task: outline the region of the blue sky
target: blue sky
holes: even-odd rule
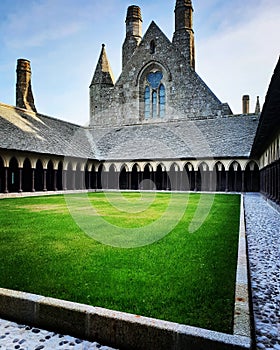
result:
[[[89,114],[88,88],[100,53],[102,43],[105,43],[107,52],[115,78],[119,76],[121,69],[121,48],[125,34],[125,17],[127,7],[132,4],[138,4],[142,10],[144,33],[152,20],[156,22],[171,41],[174,28],[174,12],[175,0],[140,0],[136,1],[118,0],[0,0],[0,102],[15,105],[15,77],[16,61],[19,57],[31,60],[33,93],[37,110],[41,113],[84,125],[88,122]],[[280,0],[193,0],[196,53],[196,71],[222,102],[228,102],[234,113],[240,113],[242,94],[251,95],[251,111],[255,109],[256,95],[260,96],[261,105],[263,103],[269,82],[280,53],[279,33],[280,29]]]

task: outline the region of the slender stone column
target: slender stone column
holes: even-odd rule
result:
[[[194,191],[196,192],[198,190],[197,181],[197,171],[194,171]]]
[[[54,179],[53,183],[54,191],[57,191],[57,170],[54,170]]]
[[[213,189],[213,171],[210,171],[209,174],[209,191],[211,191],[212,193]]]
[[[130,175],[132,175],[130,171],[128,171],[127,174],[127,189],[131,190],[131,184],[132,176]]]
[[[75,190],[76,188],[76,171],[73,170],[71,176],[72,174],[72,189]]]
[[[9,192],[8,189],[8,169],[6,166],[4,169],[4,193],[8,193]]]
[[[63,190],[67,190],[67,170],[62,170],[62,186]]]
[[[225,192],[228,192],[229,190],[229,171],[227,171],[225,172],[226,176],[226,181]]]
[[[22,190],[22,168],[17,169],[19,170],[19,187],[18,192],[20,192],[21,194]]]
[[[47,169],[43,169],[43,191],[47,191]]]
[[[91,183],[91,175],[90,171],[87,172],[88,180],[88,189],[91,189],[92,184]]]
[[[243,171],[241,171],[242,182],[241,187],[241,192],[245,192],[245,172]]]
[[[33,167],[31,170],[31,191],[34,192],[35,192],[35,170]]]

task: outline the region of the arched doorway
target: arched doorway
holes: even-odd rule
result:
[[[251,162],[247,164],[245,171],[245,191],[250,192],[259,192],[260,186],[260,178],[258,165],[254,162]]]
[[[203,191],[209,191],[211,186],[210,185],[210,174],[208,164],[207,164],[204,162],[199,165],[200,175],[200,190]]]
[[[163,190],[164,188],[164,174],[163,167],[160,163],[157,167],[155,177],[155,181],[156,189],[159,190]]]
[[[214,170],[216,174],[216,191],[218,191],[222,192],[226,191],[226,173],[224,165],[220,162],[217,162],[215,165]]]
[[[25,192],[29,192],[33,191],[32,184],[32,170],[30,160],[27,158],[26,158],[23,165],[22,176],[22,190]]]
[[[19,173],[18,162],[14,156],[10,161],[9,163],[8,178],[8,188],[9,192],[17,192],[20,190],[19,181]]]
[[[170,168],[169,173],[169,182],[170,186],[168,187],[172,190],[176,190],[175,191],[180,189],[180,175],[179,177],[180,171],[179,166],[175,163],[173,163]]]
[[[152,167],[149,163],[145,165],[143,175],[143,179],[142,186],[143,190],[152,190],[154,187],[154,182],[152,178]]]
[[[104,184],[105,184],[104,173],[105,173],[105,169],[103,164],[100,164],[98,168],[97,177],[97,189],[102,189]]]
[[[131,189],[136,190],[140,189],[139,188],[139,182],[140,168],[138,164],[134,164],[132,168],[131,179]]]
[[[46,180],[47,178],[47,185],[46,187],[48,191],[53,191],[54,189],[54,168],[52,160],[49,160],[47,167],[47,175]]]
[[[241,192],[242,188],[242,174],[241,167],[239,163],[235,161],[230,166],[228,174],[228,182],[229,186],[228,187],[229,191],[236,192]]]
[[[184,167],[183,184],[183,185],[182,189],[186,191],[194,191],[195,187],[195,183],[194,168],[192,164],[191,163],[187,163]]]
[[[128,172],[125,166],[123,166],[120,173],[119,180],[119,188],[122,189],[128,189]]]
[[[36,164],[35,173],[35,190],[38,191],[43,191],[44,187],[44,173],[43,166],[41,160],[37,160]]]

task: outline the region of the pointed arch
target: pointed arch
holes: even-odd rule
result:
[[[213,171],[215,172],[216,178],[216,191],[218,191],[222,192],[227,190],[226,176],[226,172],[224,164],[222,162],[218,161],[217,163],[216,161]]]
[[[183,186],[183,189],[187,191],[194,191],[195,187],[195,183],[194,168],[192,164],[193,163],[187,162],[184,166]]]
[[[140,189],[139,188],[140,172],[140,166],[136,163],[132,166],[131,177],[131,189],[136,190]]]
[[[236,192],[241,192],[242,190],[242,173],[241,166],[238,161],[233,160],[235,161],[231,162],[228,173],[228,187],[229,191]]]

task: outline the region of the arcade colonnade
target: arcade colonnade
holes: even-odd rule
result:
[[[259,168],[256,162],[248,159],[224,160],[189,160],[137,161],[133,162],[111,161],[102,162],[94,160],[81,159],[64,157],[18,153],[0,152],[0,193],[47,191],[91,189],[95,190],[102,189],[158,190],[197,191],[222,191],[245,192],[259,191]]]

